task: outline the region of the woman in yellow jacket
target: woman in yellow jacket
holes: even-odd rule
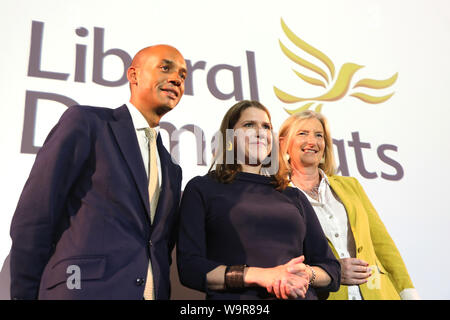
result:
[[[357,179],[335,175],[335,166],[333,154],[332,140],[326,118],[320,114],[309,110],[290,116],[283,124],[279,132],[280,146],[280,167],[278,175],[287,183],[303,191],[314,208],[332,250],[341,263],[341,286],[338,292],[330,294],[329,299],[345,300],[350,299],[420,299],[414,288],[408,272],[399,252],[381,220]]]

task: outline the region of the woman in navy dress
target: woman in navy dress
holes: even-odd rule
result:
[[[272,154],[272,137],[272,126],[268,110],[258,102],[245,100],[236,104],[228,110],[222,122],[213,163],[207,175],[195,177],[186,185],[181,203],[179,237],[177,247],[177,262],[181,283],[188,287],[205,292],[207,299],[314,299],[326,297],[330,291],[337,291],[340,283],[340,266],[330,249],[313,209],[304,195],[296,189],[288,187],[282,190],[275,176],[278,169],[278,157]]]

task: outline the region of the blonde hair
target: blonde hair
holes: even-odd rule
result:
[[[283,189],[289,184],[292,170],[288,155],[288,149],[299,128],[302,121],[314,118],[320,121],[323,127],[324,131],[325,150],[324,153],[324,161],[319,164],[319,168],[323,170],[327,176],[331,176],[335,174],[336,168],[333,151],[333,144],[327,119],[322,114],[309,110],[293,114],[289,118],[285,120],[280,129],[279,134],[280,145],[279,160],[279,170],[277,174],[277,180],[281,182],[279,186]]]

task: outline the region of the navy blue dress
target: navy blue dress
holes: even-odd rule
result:
[[[306,197],[299,190],[289,187],[282,192],[276,190],[270,177],[240,172],[232,183],[222,184],[209,175],[195,177],[186,185],[181,202],[179,237],[177,247],[177,264],[181,283],[188,287],[205,292],[207,299],[266,299],[275,298],[263,287],[246,288],[237,292],[215,291],[207,289],[206,274],[220,265],[231,265],[246,264],[252,267],[273,267],[283,264],[300,255],[304,255],[306,264],[321,267],[329,274],[332,280],[328,286],[320,289],[310,287],[307,293],[306,299],[316,299],[320,296],[327,296],[329,291],[336,291],[340,284],[340,266],[329,246],[314,211]]]

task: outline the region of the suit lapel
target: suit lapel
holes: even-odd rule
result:
[[[171,186],[170,183],[171,179],[170,175],[171,171],[169,168],[171,159],[162,142],[161,136],[162,135],[158,134],[157,141],[158,154],[160,159],[161,175],[161,184],[160,191],[157,208],[155,215],[153,224],[156,224],[161,218],[165,210],[165,202],[164,202],[167,197],[171,198],[169,194]]]
[[[143,161],[132,120],[126,105],[124,105],[114,110],[115,121],[108,122],[113,132],[123,156],[126,161],[134,179],[138,190],[145,207],[147,217],[150,210],[148,192],[148,184],[147,177]]]

